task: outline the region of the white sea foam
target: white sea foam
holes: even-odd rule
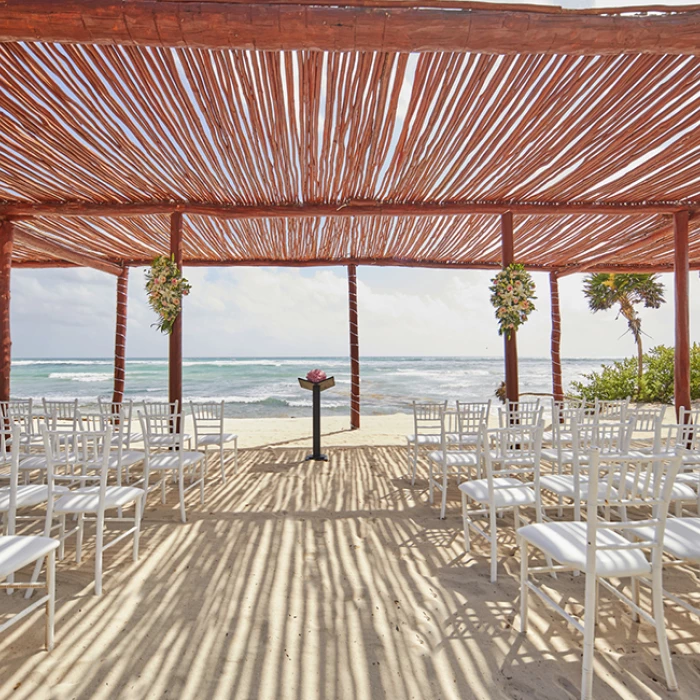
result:
[[[49,373],[49,379],[56,379],[90,383],[95,382],[101,382],[110,381],[114,376],[110,373],[84,373],[62,372]]]

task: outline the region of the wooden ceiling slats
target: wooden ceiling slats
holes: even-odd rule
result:
[[[183,248],[186,261],[265,261],[308,263],[331,260],[491,266],[500,261],[498,206],[513,204],[516,256],[533,268],[563,270],[592,262],[598,265],[671,265],[671,241],[653,234],[666,224],[663,215],[681,207],[700,210],[700,57],[661,55],[586,56],[431,53],[206,50],[194,48],[0,43],[0,127],[7,137],[0,143],[0,201],[45,203],[66,202],[124,206],[122,217],[43,210],[17,224],[28,232],[116,264],[147,259],[168,247],[168,216],[158,203],[185,203]],[[493,204],[493,215],[467,209],[449,216],[419,206],[462,202]],[[611,216],[575,204],[627,202],[639,206]],[[25,265],[50,263],[39,251],[19,247],[15,259]],[[129,212],[128,206],[156,203],[150,214]],[[691,264],[700,263],[700,240],[691,244]],[[572,205],[569,213],[552,216],[548,206]],[[542,208],[537,215],[518,205],[538,202]],[[356,202],[380,203],[388,209],[360,208]],[[232,215],[228,221],[226,207],[249,207]]]

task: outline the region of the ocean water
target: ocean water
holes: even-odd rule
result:
[[[350,366],[348,357],[296,358],[271,358],[189,358],[183,362],[183,392],[186,399],[198,400],[225,399],[227,415],[234,417],[296,417],[308,415],[311,404],[311,393],[299,387],[297,379],[316,367],[335,377],[336,386],[324,392],[322,402],[324,413],[341,415],[349,414]],[[361,362],[361,410],[364,415],[411,412],[410,400],[488,400],[503,378],[503,360],[499,358],[443,357],[362,357]],[[13,397],[64,399],[78,398],[81,405],[95,405],[98,396],[111,396],[113,368],[111,359],[91,359],[14,359],[12,365],[11,387]],[[167,400],[168,368],[166,359],[131,359],[126,362],[126,396],[138,400]],[[519,366],[520,392],[551,392],[551,367],[549,359],[522,359]],[[567,359],[562,362],[565,389],[574,380],[599,367],[603,359]]]

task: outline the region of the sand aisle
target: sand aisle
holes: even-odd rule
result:
[[[405,450],[399,447],[330,447],[331,462],[327,464],[303,462],[307,446],[241,450],[239,472],[222,485],[213,462],[204,507],[192,496],[188,501],[188,524],[178,522],[176,494],[170,489],[164,507],[152,493],[143,528],[141,561],[132,564],[128,541],[108,551],[103,597],[92,596],[92,533],[90,529],[83,565],[75,567],[73,541],[67,548],[67,559],[58,566],[57,645],[51,655],[42,651],[42,620],[37,614],[0,638],[0,697],[21,699],[166,698],[370,699],[577,698],[581,669],[580,636],[535,601],[527,639],[513,629],[518,601],[518,559],[511,555],[514,542],[508,520],[501,531],[499,584],[491,585],[485,547],[477,543],[473,559],[464,554],[457,492],[452,490],[445,522],[427,502],[425,470],[414,488],[406,477]],[[651,626],[633,624],[620,605],[604,597],[596,655],[595,698],[696,698],[700,680],[700,622],[669,607],[670,636],[681,692],[666,694]],[[567,576],[555,584],[571,611],[580,612],[584,581]],[[683,569],[668,578],[675,591],[698,590],[697,577]],[[286,439],[279,420],[277,433],[249,429],[244,440],[276,442]],[[335,435],[332,439],[377,441],[384,433],[371,430]],[[2,602],[2,611],[22,606],[17,595]]]

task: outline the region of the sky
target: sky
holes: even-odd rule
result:
[[[348,304],[346,268],[185,268],[184,273],[194,288],[185,301],[183,320],[184,355],[189,357],[344,356],[348,354]],[[489,300],[490,272],[368,267],[357,268],[360,353],[369,356],[502,356],[503,345]],[[11,320],[14,358],[65,358],[112,357],[114,349],[116,277],[89,269],[12,270]],[[608,358],[634,354],[635,348],[624,319],[617,319],[614,311],[591,313],[582,292],[582,274],[561,279],[562,356]],[[127,352],[128,357],[166,357],[167,338],[150,325],[157,319],[146,303],[144,268],[133,268],[130,273],[128,307]],[[548,357],[551,331],[548,275],[534,272],[538,298],[535,311],[519,333],[518,346],[522,357]],[[641,310],[646,348],[660,343],[673,345],[673,275],[661,275],[668,302],[659,310]],[[692,322],[700,317],[700,280],[694,271],[691,275],[691,340],[700,342],[700,325]]]

